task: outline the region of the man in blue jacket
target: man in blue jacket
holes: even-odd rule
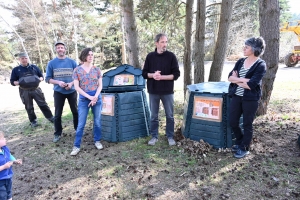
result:
[[[12,70],[10,81],[11,85],[15,86],[19,86],[19,92],[22,102],[25,106],[28,116],[30,122],[32,127],[36,127],[38,124],[36,115],[34,111],[33,99],[34,99],[45,117],[51,122],[53,123],[54,119],[51,111],[48,105],[45,100],[44,94],[39,86],[39,83],[44,80],[43,75],[39,68],[35,65],[29,64],[28,55],[25,53],[19,53],[19,59],[20,65],[16,67]]]
[[[45,81],[54,85],[53,87],[54,93],[54,100],[55,112],[54,123],[55,129],[53,142],[58,142],[62,134],[62,127],[61,118],[65,101],[67,98],[73,117],[73,121],[74,129],[77,129],[78,122],[77,99],[77,93],[73,85],[73,78],[72,80],[73,71],[77,66],[76,62],[65,55],[66,51],[66,47],[64,43],[60,41],[55,43],[55,48],[57,55],[57,57],[50,61],[49,61],[46,72],[46,77]]]
[[[147,87],[149,95],[150,108],[151,112],[151,120],[150,131],[152,138],[148,143],[148,145],[154,145],[158,140],[158,127],[159,125],[158,118],[159,106],[161,100],[165,109],[166,119],[166,136],[167,136],[169,145],[172,146],[176,144],[173,138],[174,134],[174,94],[174,80],[177,80],[179,78],[180,74],[178,62],[176,56],[171,52],[167,50],[167,36],[162,33],[156,36],[155,41],[156,47],[155,51],[148,54],[145,61],[142,74],[145,79],[147,79]]]

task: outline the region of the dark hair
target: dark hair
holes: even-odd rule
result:
[[[258,38],[253,37],[251,38],[250,38],[245,41],[245,45],[253,47],[252,48],[252,52],[253,50],[254,56],[256,56],[257,57],[262,55],[264,53],[265,47],[265,42],[263,38],[261,37],[256,37]]]
[[[167,36],[167,35],[163,33],[158,33],[160,34],[157,34],[155,38],[155,42],[159,42],[160,38],[165,36],[166,38]]]
[[[86,60],[88,56],[90,51],[92,51],[92,48],[86,48],[82,50],[79,57],[80,61],[85,62],[86,62]]]

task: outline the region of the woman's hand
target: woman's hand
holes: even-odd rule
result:
[[[233,71],[232,74],[233,77],[238,77],[238,75],[237,71]]]
[[[88,107],[96,105],[97,101],[91,101],[88,105]]]
[[[88,104],[88,107],[96,105],[96,104],[98,100],[98,96],[90,96],[90,98],[88,98],[92,101]]]

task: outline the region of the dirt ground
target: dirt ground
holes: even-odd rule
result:
[[[63,113],[63,136],[60,142],[56,144],[52,143],[53,133],[53,126],[43,118],[37,106],[35,106],[40,125],[34,129],[30,127],[26,114],[18,94],[18,88],[7,84],[0,85],[1,94],[0,103],[0,129],[6,133],[8,144],[14,156],[23,159],[23,166],[14,166],[13,191],[13,200],[38,199],[65,199],[69,200],[78,199],[98,200],[107,199],[157,199],[166,200],[235,199],[300,199],[300,149],[296,142],[297,138],[300,133],[300,66],[289,68],[280,65],[267,115],[259,117],[254,122],[254,137],[251,149],[251,154],[244,159],[236,160],[228,149],[214,149],[204,142],[197,142],[186,139],[179,141],[177,146],[169,147],[163,133],[165,123],[163,114],[161,120],[159,142],[153,148],[147,145],[148,138],[142,138],[126,142],[116,143],[103,142],[105,149],[100,151],[94,148],[91,129],[91,119],[86,126],[85,134],[82,143],[81,152],[75,157],[70,156],[75,133],[68,110]],[[183,103],[181,87],[182,79],[176,82],[176,90],[175,119],[177,128],[181,126]],[[52,86],[42,82],[41,86],[53,112]],[[229,62],[225,65],[222,79],[226,80],[227,75],[233,64]],[[180,132],[176,131],[176,138],[180,138]]]

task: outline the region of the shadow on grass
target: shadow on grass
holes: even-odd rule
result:
[[[74,157],[69,155],[73,146],[74,134],[72,119],[72,114],[68,111],[64,112],[62,121],[64,129],[62,138],[58,144],[52,143],[53,127],[49,127],[46,123],[28,134],[21,134],[17,132],[10,136],[11,140],[8,144],[15,157],[24,159],[23,166],[14,166],[14,199],[177,199],[240,199],[241,195],[245,199],[275,198],[282,199],[296,199],[300,193],[299,172],[300,163],[299,158],[300,152],[295,145],[294,136],[295,132],[300,130],[298,125],[292,120],[285,120],[273,121],[267,118],[257,118],[255,125],[255,140],[253,144],[255,148],[249,156],[240,160],[233,158],[231,153],[212,151],[199,159],[189,156],[183,149],[176,146],[169,147],[164,132],[165,127],[164,110],[160,109],[160,135],[158,143],[154,146],[148,146],[147,143],[150,137],[138,139],[126,142],[114,143],[103,141],[104,150],[96,150],[93,143],[91,115],[89,115],[80,153]],[[183,105],[182,101],[175,101],[175,116],[176,126],[179,127],[182,121]],[[17,112],[21,124],[25,124],[27,120],[21,112]],[[3,125],[7,128],[17,125],[8,123]],[[20,126],[19,129],[23,131],[28,128]]]

